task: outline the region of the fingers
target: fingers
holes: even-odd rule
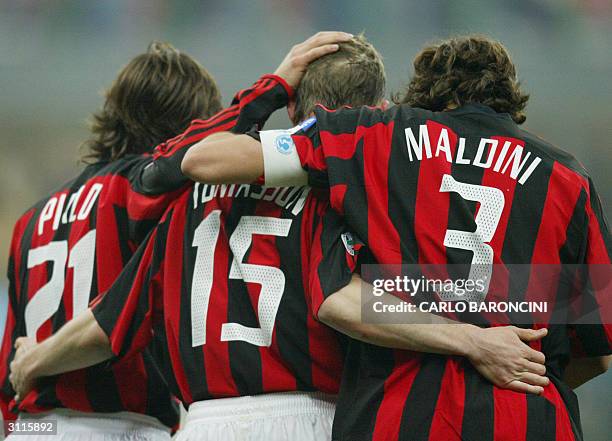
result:
[[[315,48],[331,44],[344,42],[353,38],[353,35],[345,32],[332,32],[329,31],[325,32],[319,32],[302,43],[295,46],[294,49],[295,55],[301,55]]]
[[[526,361],[524,367],[526,371],[539,375],[545,375],[546,371],[546,368],[544,364],[536,363],[530,361]]]
[[[517,392],[528,393],[539,395],[543,392],[544,388],[540,386],[536,386],[528,384],[519,380],[514,380],[506,386],[508,389],[513,390]]]
[[[525,355],[524,355],[526,359],[533,362],[538,363],[543,365],[545,363],[546,359],[545,355],[541,352],[528,347],[526,350]]]
[[[22,346],[26,345],[28,340],[27,337],[20,337],[16,339],[14,346],[17,350],[18,349]]]
[[[548,331],[546,328],[536,329],[538,330],[520,328],[516,327],[514,330],[517,334],[521,340],[529,342],[530,341],[535,341],[539,340],[547,335]]]
[[[335,52],[339,49],[339,44],[329,44],[312,49],[304,54],[296,58],[296,62],[300,64],[308,65],[313,61],[327,54]]]
[[[520,381],[530,385],[543,387],[547,386],[551,381],[546,377],[528,372],[520,373],[520,379],[517,381]]]

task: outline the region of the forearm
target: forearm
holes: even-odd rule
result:
[[[247,135],[237,135],[227,132],[223,132],[207,138],[199,142],[188,150],[183,159],[181,166],[182,171],[186,176],[195,181],[213,184],[234,183],[252,183],[262,176],[264,170],[261,144]]]
[[[361,319],[361,303],[360,294],[362,280],[358,278],[354,278],[350,284],[327,299],[321,307],[319,314],[319,319],[326,324],[351,337],[375,345],[399,349],[448,355],[456,355],[467,356],[473,345],[472,334],[479,329],[473,325],[459,323],[436,315],[417,311],[406,313],[405,318],[406,322],[402,324],[375,324],[363,323]],[[401,301],[390,294],[384,294],[383,299],[386,305]]]
[[[28,355],[27,362],[35,377],[49,376],[83,368],[99,363],[113,356],[108,338],[95,319],[91,309],[87,309],[65,325],[55,334],[35,347]]]
[[[603,356],[605,357],[572,358],[565,371],[564,380],[572,389],[574,389],[594,378],[606,372],[612,361],[612,356]]]

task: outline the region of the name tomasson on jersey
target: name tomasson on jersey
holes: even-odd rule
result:
[[[465,157],[466,138],[458,137],[456,153],[453,158],[449,133],[449,129],[442,127],[437,138],[431,136],[427,124],[421,124],[419,128],[418,138],[410,127],[405,129],[407,148],[410,161],[423,160],[423,150],[425,150],[425,160],[444,155],[449,163],[472,165],[486,169],[491,168],[496,172],[507,174],[522,185],[527,181],[541,161],[540,157],[534,155],[531,160],[531,152],[525,151],[523,146],[506,140],[501,146],[497,139],[489,138],[480,138],[476,152],[473,158]]]
[[[193,208],[196,209],[198,205],[203,204],[217,197],[239,198],[240,197],[272,202],[284,209],[290,210],[293,215],[299,214],[304,207],[307,195],[311,192],[311,188],[307,186],[289,187],[270,187],[246,184],[215,185],[196,183],[193,192]]]

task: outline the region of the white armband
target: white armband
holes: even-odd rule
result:
[[[269,130],[259,132],[263,152],[265,185],[273,187],[307,185],[308,181],[308,174],[302,167],[296,147],[291,136],[292,130]]]

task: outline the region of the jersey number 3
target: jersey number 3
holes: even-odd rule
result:
[[[260,327],[248,327],[238,323],[223,323],[221,331],[221,341],[244,341],[257,346],[271,346],[275,319],[285,287],[285,276],[279,268],[261,265],[249,264],[242,262],[252,242],[252,237],[256,234],[287,237],[293,220],[256,216],[243,216],[240,220],[229,240],[229,245],[234,255],[229,274],[229,279],[241,279],[248,283],[256,283],[261,285],[261,289],[257,309]],[[192,348],[206,344],[206,325],[214,274],[214,255],[221,225],[220,220],[221,210],[214,210],[201,222],[195,232],[192,245],[197,248],[196,260],[193,275],[191,297]]]
[[[457,181],[451,175],[444,175],[441,183],[440,192],[457,192],[463,199],[480,203],[480,207],[475,218],[476,230],[471,232],[447,229],[444,240],[445,247],[467,250],[473,252],[469,276],[469,280],[482,280],[484,285],[483,292],[474,291],[466,296],[459,296],[452,292],[440,294],[441,299],[445,301],[460,300],[464,299],[470,301],[483,301],[487,294],[491,277],[494,252],[489,243],[493,238],[503,212],[505,201],[503,192],[499,188],[470,184]]]

